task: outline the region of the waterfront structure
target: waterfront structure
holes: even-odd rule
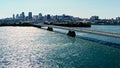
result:
[[[120,38],[120,34],[107,32],[99,31],[95,30],[81,29],[76,28],[72,27],[74,28],[70,27],[66,27],[62,26],[61,28],[61,26],[51,25],[47,25],[43,24],[45,25],[41,24],[34,24],[32,25],[39,28],[40,26],[40,28],[43,27],[48,27],[47,30],[52,31],[53,31],[53,28],[56,28],[68,30],[67,36],[68,35],[73,37],[77,36],[76,35],[75,31],[80,32],[88,33],[92,34],[101,35],[105,36],[112,37]]]

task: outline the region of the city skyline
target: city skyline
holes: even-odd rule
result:
[[[0,9],[3,9],[0,12],[0,18],[12,17],[10,16],[15,13],[15,14],[19,13],[23,11],[24,11],[26,15],[28,11],[33,12],[34,15],[38,15],[36,14],[41,13],[44,15],[48,14],[55,15],[60,15],[64,14],[71,15],[77,17],[84,18],[88,18],[95,15],[100,16],[100,18],[114,18],[119,16],[120,15],[119,11],[120,12],[119,6],[120,1],[119,0],[113,1],[115,0],[104,1],[106,0],[94,0],[90,1],[86,0],[76,0],[72,1],[72,0],[71,1],[65,0],[50,0],[52,1],[44,0],[45,1],[41,0],[30,0],[32,1],[26,0],[15,0],[9,1],[5,0],[1,0],[0,5],[1,3]]]

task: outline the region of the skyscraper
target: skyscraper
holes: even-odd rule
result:
[[[42,14],[40,12],[38,17],[39,17],[40,20],[42,18]]]
[[[23,11],[21,14],[21,18],[24,19],[25,19],[25,15]]]
[[[51,19],[51,17],[49,13],[47,16],[47,21],[50,21]]]
[[[13,19],[15,19],[15,14],[13,14]]]
[[[28,15],[28,19],[31,20],[32,20],[32,12],[29,12]]]
[[[17,14],[16,17],[16,19],[19,19],[19,14]]]
[[[91,15],[90,20],[99,20],[99,16],[92,16]]]

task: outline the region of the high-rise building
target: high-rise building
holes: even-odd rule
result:
[[[42,14],[40,12],[39,14],[39,19],[43,18],[42,17]]]
[[[21,19],[25,19],[25,13],[23,11],[21,14]]]
[[[116,21],[119,22],[120,22],[120,17],[116,17]]]
[[[47,16],[47,21],[50,21],[51,19],[51,17],[49,13]]]
[[[38,19],[38,15],[34,15],[33,18],[34,21],[37,21]]]
[[[32,12],[29,12],[28,15],[28,19],[31,20],[32,20]]]
[[[120,17],[115,17],[117,18],[115,19],[120,21]]]
[[[17,14],[16,17],[16,19],[19,19],[19,14]]]
[[[13,14],[13,19],[15,19],[15,14]]]
[[[92,16],[91,15],[90,20],[99,20],[99,16]]]

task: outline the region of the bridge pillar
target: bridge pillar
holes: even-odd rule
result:
[[[47,30],[49,31],[53,31],[53,28],[52,27],[48,27]]]
[[[33,25],[34,27],[41,28],[43,26],[37,25]]]
[[[75,31],[73,31],[69,30],[67,34],[68,36],[75,37],[76,35]]]
[[[36,26],[39,28],[41,28],[41,26]]]

